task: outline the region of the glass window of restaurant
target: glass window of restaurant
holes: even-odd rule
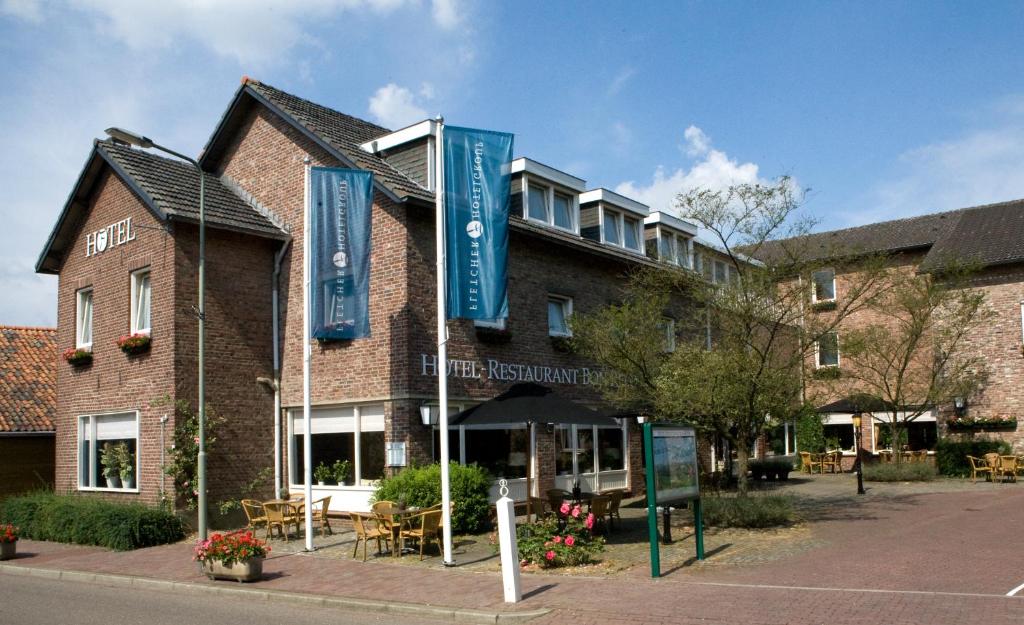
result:
[[[449,429],[449,455],[452,460],[464,465],[475,464],[487,470],[494,479],[517,479],[526,477],[530,447],[529,440],[529,431],[525,424],[499,424],[501,425],[454,426]],[[433,449],[435,462],[440,460],[440,430],[435,427]],[[449,409],[454,414],[459,410]]]
[[[625,469],[626,443],[625,426],[574,426],[560,425],[555,427],[555,452],[556,474],[560,476],[567,476],[614,471],[621,471]]]
[[[374,405],[321,408],[314,408],[311,413],[311,448],[313,469],[321,464],[330,467],[337,461],[348,461],[351,467],[348,476],[340,486],[371,486],[384,477],[385,455],[385,416],[383,403]],[[304,482],[304,423],[302,409],[289,411],[289,425],[292,443],[289,450],[290,484],[301,486]]]

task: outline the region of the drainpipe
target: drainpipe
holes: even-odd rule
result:
[[[281,475],[282,455],[281,420],[281,399],[280,348],[279,329],[280,325],[279,282],[282,261],[291,243],[290,237],[282,245],[275,257],[274,266],[272,292],[272,316],[273,350],[274,428],[274,476],[275,498],[280,499],[282,491],[282,479]]]

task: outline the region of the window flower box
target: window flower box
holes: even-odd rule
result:
[[[952,417],[948,422],[949,427],[954,430],[960,430],[1005,429],[1017,429],[1017,419],[1009,415],[999,415],[992,417]]]
[[[572,344],[570,336],[550,336],[550,339],[553,349],[558,352],[564,353],[568,353],[572,352]]]
[[[837,366],[823,366],[814,370],[812,374],[813,378],[821,380],[832,380],[839,379],[842,375],[840,368]]]
[[[125,353],[131,356],[143,353],[149,351],[151,344],[151,337],[147,334],[136,333],[136,334],[121,336],[117,342],[119,348]]]
[[[91,350],[80,348],[68,348],[63,353],[63,357],[68,363],[74,367],[84,367],[89,365],[92,363],[93,357]]]
[[[824,301],[820,301],[812,303],[812,310],[816,312],[822,312],[833,311],[837,309],[837,304],[835,300],[828,300]]]

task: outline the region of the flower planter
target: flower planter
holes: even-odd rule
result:
[[[0,561],[14,559],[16,556],[16,550],[17,540],[12,542],[4,542],[0,543]]]
[[[104,476],[107,488],[116,489],[122,488],[122,484],[119,476]]]
[[[135,485],[134,482],[135,482],[134,475],[128,475],[126,476],[121,476],[121,487],[128,489],[133,489]]]
[[[203,561],[203,571],[209,579],[223,579],[241,582],[248,582],[257,581],[262,578],[263,565],[264,557],[255,557],[242,561],[237,561],[227,565],[220,561]]]
[[[138,355],[149,351],[151,346],[151,338],[145,334],[134,334],[129,336],[123,336],[118,339],[118,347],[126,354],[130,356]]]

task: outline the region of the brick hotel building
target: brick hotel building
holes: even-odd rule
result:
[[[297,489],[302,479],[302,223],[304,164],[360,168],[374,172],[369,339],[314,344],[312,365],[312,464],[349,459],[354,470],[342,486],[313,486],[316,496],[331,495],[333,510],[365,510],[376,479],[403,466],[431,461],[438,453],[437,409],[433,159],[434,123],[428,120],[394,132],[245,78],[199,158],[206,185],[207,254],[206,297],[207,404],[224,419],[208,459],[211,502],[236,496],[260,471],[274,466],[284,489]],[[108,497],[154,503],[174,487],[161,471],[176,423],[174,409],[159,398],[197,402],[197,345],[198,173],[192,166],[110,141],[96,141],[38,262],[37,271],[59,276],[57,347],[92,350],[91,364],[60,362],[57,373],[56,480],[58,490],[97,491]],[[513,161],[509,280],[510,316],[506,323],[450,322],[448,376],[453,411],[493,397],[518,381],[537,381],[581,402],[597,403],[592,366],[562,348],[573,311],[592,311],[620,299],[628,270],[666,262],[687,269],[703,267],[712,280],[730,280],[730,270],[713,249],[695,246],[693,225],[604,189],[587,189],[584,180],[524,157]],[[636,419],[623,419],[618,427],[454,428],[449,432],[453,460],[484,465],[496,476],[510,478],[516,497],[524,497],[527,466],[531,463],[536,493],[580,479],[586,489],[639,488],[642,481],[640,439]],[[106,442],[126,442],[136,464],[134,484],[106,484],[98,452]],[[134,333],[149,334],[152,347],[141,354],[121,353],[117,338]]]

